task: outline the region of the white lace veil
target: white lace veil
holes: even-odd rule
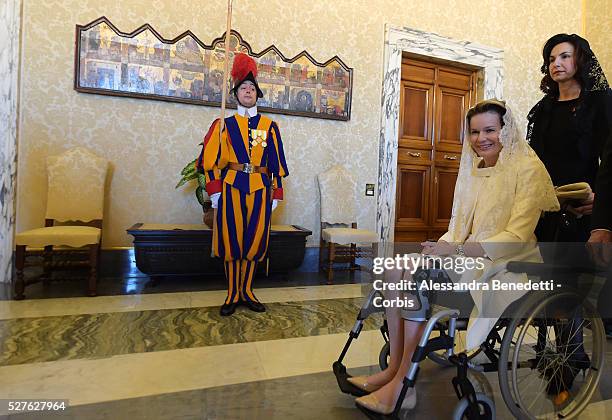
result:
[[[491,168],[485,168],[495,174],[494,190],[489,193],[487,199],[494,202],[485,204],[489,206],[507,206],[512,204],[508,197],[514,197],[514,189],[516,189],[516,171],[526,166],[531,167],[535,165],[538,169],[536,177],[529,184],[530,206],[536,206],[543,211],[549,211],[558,210],[558,203],[552,183],[543,165],[522,135],[511,110],[504,102],[496,99],[489,99],[479,103],[474,107],[481,107],[487,103],[496,104],[506,110],[503,119],[503,126],[500,132],[500,141],[503,146],[495,166]],[[471,222],[477,198],[477,193],[472,187],[481,158],[474,152],[469,141],[469,122],[466,123],[460,166],[455,188],[452,215],[449,225],[450,241],[463,243],[470,234]],[[525,166],[525,159],[530,162]]]

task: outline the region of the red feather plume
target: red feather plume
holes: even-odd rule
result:
[[[231,74],[232,78],[235,82],[244,80],[250,71],[256,79],[257,75],[257,67],[255,62],[252,58],[247,55],[243,53],[237,53],[234,58]]]

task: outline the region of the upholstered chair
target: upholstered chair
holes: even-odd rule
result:
[[[88,295],[96,296],[97,270],[102,234],[102,224],[104,201],[104,192],[108,167],[108,161],[81,147],[77,147],[56,156],[47,157],[48,192],[45,219],[45,227],[38,228],[18,233],[15,238],[16,246],[15,262],[17,278],[15,284],[15,299],[24,299],[25,285],[41,281],[50,281],[51,269],[89,266],[88,287]],[[42,248],[43,275],[25,283],[23,270],[26,265],[26,256],[39,256]],[[85,258],[77,258],[85,253]]]
[[[372,257],[372,243],[377,242],[376,232],[357,228],[355,207],[356,203],[356,186],[352,175],[341,165],[337,165],[318,175],[318,180],[320,192],[321,223],[319,259],[320,270],[326,270],[329,284],[333,282],[333,272],[337,263],[348,264],[348,270],[352,271],[362,269],[355,262],[356,257]],[[325,254],[327,254],[327,261],[325,261]]]

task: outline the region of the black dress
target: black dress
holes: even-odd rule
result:
[[[604,147],[610,136],[610,95],[606,92],[590,92],[578,98],[568,101],[558,101],[550,96],[544,97],[530,113],[530,144],[546,167],[555,186],[559,186],[577,182],[587,182],[594,190],[599,166],[599,160],[603,152]],[[577,218],[563,210],[555,213],[547,213],[535,230],[539,241],[576,242],[587,242],[592,228],[591,215]]]

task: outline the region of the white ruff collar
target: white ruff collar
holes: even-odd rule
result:
[[[255,117],[258,113],[256,105],[250,108],[243,107],[242,105],[238,104],[237,107],[237,114],[243,117]]]

